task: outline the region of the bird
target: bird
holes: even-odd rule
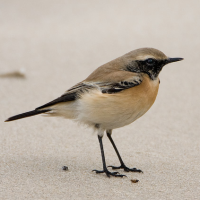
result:
[[[159,75],[164,66],[170,63],[183,60],[183,58],[176,57],[174,58],[168,57],[162,52],[154,48],[138,48],[99,67],[95,70],[84,80],[75,85],[69,89],[61,96],[31,111],[16,115],[9,118],[5,121],[7,122],[36,115],[43,114],[50,116],[63,117],[67,119],[71,119],[88,126],[94,129],[97,133],[102,160],[103,168],[102,170],[94,170],[97,174],[104,173],[109,177],[123,177],[126,176],[115,171],[109,171],[109,167],[115,170],[122,169],[127,172],[142,172],[142,170],[135,168],[130,168],[126,166],[116,146],[112,137],[112,132],[113,130],[130,124],[146,113],[154,103],[158,92],[160,82]],[[120,163],[120,166],[107,166],[106,163],[102,139],[103,139],[105,131],[116,153]]]

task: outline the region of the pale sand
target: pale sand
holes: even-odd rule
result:
[[[61,1],[45,0],[19,1],[0,0],[0,73],[10,72],[25,68],[26,78],[0,78],[0,94],[1,98],[0,109],[0,199],[117,199],[161,200],[166,199],[200,199],[200,99],[200,61],[199,57],[200,51],[200,1],[171,1],[127,1],[91,1]],[[143,170],[143,174],[120,172],[126,174],[128,178],[107,178],[104,174],[96,175],[91,169],[102,169],[99,145],[96,135],[89,129],[79,126],[68,120],[53,118],[46,118],[39,116],[8,123],[3,122],[6,118],[19,113],[33,109],[59,96],[66,90],[89,75],[95,68],[107,62],[132,50],[141,47],[153,47],[159,49],[169,56],[186,58],[183,61],[166,66],[160,76],[161,82],[158,96],[154,105],[147,114],[133,124],[114,131],[113,137],[126,164],[131,167],[136,167]],[[119,165],[118,160],[108,139],[104,136],[104,143],[107,165]],[[62,171],[62,165],[68,166],[70,171]],[[131,183],[130,179],[139,179],[139,183]]]

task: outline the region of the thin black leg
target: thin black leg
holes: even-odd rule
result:
[[[102,137],[98,135],[98,137],[100,145],[101,155],[102,157],[103,169],[102,171],[98,170],[92,170],[95,171],[97,173],[107,173],[105,174],[109,177],[111,176],[109,175],[117,177],[122,177],[126,175],[122,175],[118,173],[120,172],[112,172],[108,171],[107,166],[106,168],[106,163],[104,153],[103,145],[102,141]]]
[[[107,132],[107,135],[114,148],[120,162],[121,166],[117,167],[115,166],[109,166],[107,167],[112,167],[112,169],[119,169],[121,168],[125,170],[123,171],[129,172],[129,171],[133,172],[137,172],[141,173],[142,171],[142,170],[134,168],[130,168],[126,167],[126,166],[123,161],[115,144],[111,136],[111,133]]]

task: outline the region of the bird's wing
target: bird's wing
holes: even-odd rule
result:
[[[65,92],[63,95],[56,99],[52,101],[37,108],[35,109],[37,110],[49,107],[58,103],[73,101],[80,98],[83,93],[88,92],[89,92],[94,89],[100,90],[103,94],[104,93],[110,94],[120,92],[127,89],[134,87],[142,83],[142,77],[137,74],[133,73],[124,73],[124,76],[121,76],[122,71],[119,76],[121,77],[116,77],[116,76],[110,80],[108,75],[107,78],[102,81],[92,80],[88,82],[87,79],[84,81],[77,84]]]
[[[79,98],[79,96],[80,94],[85,92],[92,88],[92,86],[87,84],[85,84],[83,82],[79,83],[74,86],[68,90],[61,96],[57,98],[52,101],[41,106],[36,108],[36,110],[42,109],[56,104],[59,103],[67,102],[77,100],[75,99]]]
[[[86,82],[92,83],[100,89],[102,93],[106,93],[110,94],[120,92],[127,89],[134,87],[142,83],[143,77],[141,74],[125,71],[122,70],[118,71],[112,71],[112,70],[109,72],[97,73],[95,74],[94,72],[94,76],[90,76],[83,82],[88,83]]]
[[[102,93],[106,93],[110,94],[120,92],[127,89],[140,85],[142,81],[142,78],[137,76],[133,76],[133,77],[126,78],[118,82],[114,82],[100,83],[96,83],[100,88],[102,92]]]

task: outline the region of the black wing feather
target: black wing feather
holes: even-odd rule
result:
[[[126,89],[128,89],[134,87],[138,85],[143,81],[141,80],[139,80],[137,81],[130,82],[126,81],[122,81],[119,83],[114,83],[116,84],[108,85],[110,86],[106,88],[102,87],[102,93],[106,93],[110,94],[120,92]]]
[[[36,110],[41,109],[54,105],[58,103],[68,102],[69,101],[73,101],[79,98],[80,98],[80,94],[87,91],[95,86],[88,85],[83,83],[76,85],[68,90],[67,92],[58,98],[52,101],[37,108],[36,109]]]
[[[36,108],[35,110],[37,110],[45,108],[56,104],[59,103],[65,102],[72,101],[76,100],[77,96],[77,92],[72,92],[74,93],[67,93],[56,99],[52,101],[41,106]]]

